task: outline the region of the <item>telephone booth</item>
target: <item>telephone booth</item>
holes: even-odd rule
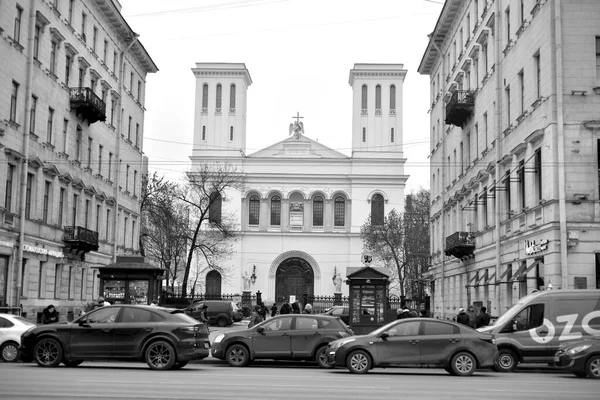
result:
[[[368,333],[388,322],[386,316],[388,312],[388,302],[389,276],[386,269],[366,266],[367,267],[348,267],[346,271],[347,283],[349,286],[349,316],[350,327],[356,335]]]

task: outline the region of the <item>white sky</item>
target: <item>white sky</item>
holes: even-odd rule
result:
[[[193,136],[195,78],[191,70],[197,62],[244,62],[254,83],[248,89],[247,128],[247,155],[289,137],[288,127],[297,111],[304,117],[305,132],[307,136],[350,156],[351,146],[352,90],[348,83],[349,72],[355,63],[402,63],[408,71],[404,84],[404,155],[407,160],[405,171],[410,177],[407,183],[407,193],[422,187],[429,188],[429,78],[416,72],[428,40],[426,35],[433,30],[442,6],[440,0],[135,0],[121,0],[123,14],[159,68],[159,72],[147,76],[144,152],[150,158],[150,170],[177,181],[189,167]]]

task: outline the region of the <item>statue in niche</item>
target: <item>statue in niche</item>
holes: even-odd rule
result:
[[[244,291],[250,291],[251,281],[247,271],[246,271],[242,277]]]
[[[333,282],[335,286],[336,293],[341,293],[341,286],[343,282],[343,280],[341,277],[340,273],[338,272],[333,278]]]

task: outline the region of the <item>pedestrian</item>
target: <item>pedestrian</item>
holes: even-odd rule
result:
[[[109,306],[111,305],[111,303],[107,301],[102,297],[99,297],[96,308],[98,307]]]
[[[258,324],[263,321],[263,320],[260,313],[261,311],[261,306],[257,304],[257,305],[254,306],[254,309],[251,314],[250,319],[248,326],[248,328],[250,328]]]
[[[262,319],[262,320],[266,320],[268,312],[268,308],[265,306],[264,302],[261,302],[260,304],[261,308],[260,312]]]
[[[150,305],[150,307],[158,307],[158,300],[155,299],[154,301],[153,299]]]
[[[456,322],[469,326],[469,317],[464,308],[460,308],[459,311],[458,315],[456,317]]]
[[[474,306],[472,306],[472,305],[468,307],[467,314],[469,318],[469,322],[468,325],[474,329],[476,328],[476,320],[477,314],[476,314]]]
[[[486,307],[482,307],[478,316],[477,314],[476,323],[476,328],[477,328],[489,325],[490,319],[491,316],[487,313],[487,309]]]
[[[292,308],[291,314],[300,314],[301,312],[301,308],[298,300],[294,301],[291,306]]]
[[[279,312],[281,315],[288,314],[292,313],[291,312],[291,308],[289,303],[288,302],[284,302],[281,307],[280,311]]]
[[[307,303],[304,308],[303,313],[304,314],[311,314],[312,312],[312,305],[308,303]]]
[[[408,316],[410,318],[415,318],[419,316],[419,315],[416,310],[410,310]]]
[[[273,317],[277,315],[278,307],[277,309],[276,303],[273,303],[272,307],[271,305],[271,317]]]
[[[421,309],[420,312],[420,317],[428,317],[428,313],[426,309]]]
[[[203,304],[201,309],[200,316],[200,322],[204,323],[208,325],[209,321],[208,314],[208,306],[207,304]]]
[[[58,322],[59,318],[59,315],[55,307],[51,304],[43,310],[43,324],[49,324]]]

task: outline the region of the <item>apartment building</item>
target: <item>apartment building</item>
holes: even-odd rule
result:
[[[419,67],[419,72],[430,76],[431,96],[430,123],[431,151],[431,278],[434,288],[434,313],[450,318],[468,304],[487,307],[495,315],[501,314],[521,297],[535,290],[600,288],[600,1],[590,0],[446,0]]]
[[[146,75],[157,71],[157,67],[121,14],[118,0],[21,0],[0,2],[0,306],[22,306],[25,313],[34,314],[52,302],[62,314],[76,312],[99,294],[99,268],[116,260],[117,255],[135,254],[138,250],[140,194],[143,159],[142,150]]]

